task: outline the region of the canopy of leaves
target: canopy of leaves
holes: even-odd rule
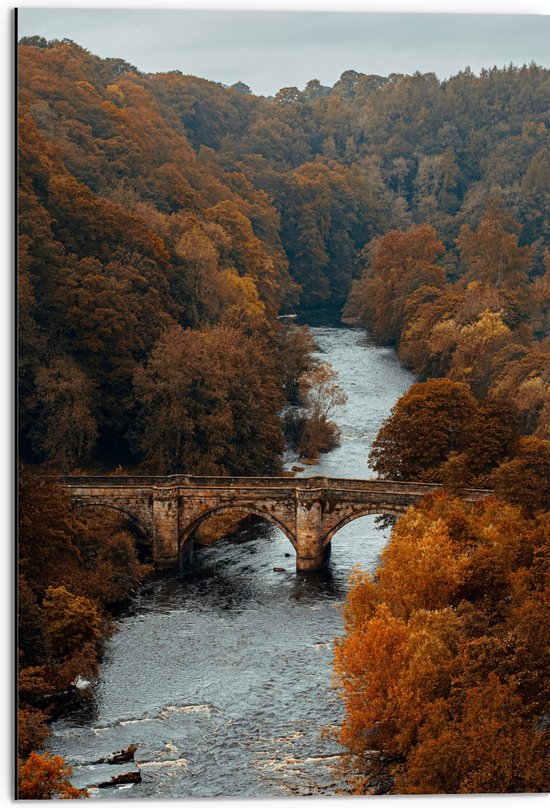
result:
[[[18,777],[18,798],[26,800],[51,799],[75,799],[87,797],[88,793],[84,790],[78,789],[72,786],[69,779],[72,773],[72,768],[64,763],[60,756],[40,755],[33,752],[25,763],[20,763]]]
[[[352,782],[357,793],[393,792],[411,794],[547,791],[549,786],[547,762],[550,744],[544,716],[548,699],[548,673],[550,662],[544,627],[550,616],[547,596],[549,533],[547,516],[529,520],[519,509],[492,498],[481,501],[472,514],[458,499],[442,494],[427,496],[419,507],[409,510],[397,523],[374,577],[356,570],[344,609],[345,634],[335,645],[335,672],[347,712],[339,735],[354,757]]]
[[[369,462],[380,475],[389,479],[438,481],[461,487],[472,485],[490,487],[490,472],[512,452],[517,435],[516,420],[513,408],[503,403],[480,402],[471,392],[468,384],[447,379],[436,379],[415,384],[399,399],[381,428],[373,444]]]
[[[492,356],[511,341],[510,329],[531,314],[537,335],[545,323],[544,240],[549,234],[546,175],[548,111],[545,91],[549,72],[537,66],[484,71],[477,77],[467,70],[442,83],[432,74],[370,76],[348,69],[331,89],[312,79],[303,92],[287,87],[270,100],[254,96],[240,82],[230,88],[176,72],[148,75],[119,59],[100,59],[72,42],[29,37],[19,45],[19,221],[21,282],[20,365],[22,451],[33,460],[46,461],[56,468],[74,469],[92,462],[138,462],[145,459],[129,430],[137,405],[133,383],[164,330],[175,324],[185,329],[237,323],[241,312],[253,310],[269,331],[281,306],[340,306],[365,263],[369,272],[355,287],[350,307],[382,342],[404,343],[404,358],[424,373],[449,371],[484,391],[492,387]],[[412,308],[407,302],[418,288],[429,287],[440,305],[446,275],[480,282],[498,290],[500,305],[460,323],[449,300],[442,304],[452,321],[446,331],[434,333],[429,357],[419,355],[415,333],[429,341],[426,306]],[[534,283],[527,297],[516,292],[528,277]],[[485,358],[478,362],[480,345],[488,345]],[[485,198],[501,201],[485,211]],[[432,310],[430,331],[438,324]]]
[[[19,508],[19,557],[18,612],[19,670],[18,735],[19,753],[24,761],[33,750],[42,748],[49,734],[46,722],[57,694],[68,690],[79,675],[92,679],[96,675],[103,639],[109,631],[107,608],[125,599],[150,569],[138,560],[135,538],[119,520],[102,509],[75,513],[66,494],[56,483],[34,468],[21,467],[20,471]],[[40,758],[36,777],[43,777]]]
[[[283,443],[277,412],[283,404],[283,398],[277,385],[275,374],[260,343],[234,328],[219,326],[202,331],[185,330],[177,325],[162,334],[145,367],[137,371],[134,381],[140,415],[137,439],[147,464],[159,473],[178,470],[196,474],[264,474],[277,470]]]
[[[465,485],[492,486],[495,467],[513,460],[521,445],[517,437],[530,434],[544,441],[550,433],[550,381],[547,343],[549,336],[544,311],[546,274],[529,277],[536,246],[518,246],[519,224],[496,203],[489,204],[475,230],[464,224],[456,241],[457,252],[445,252],[433,229],[423,226],[403,232],[393,231],[371,242],[362,253],[367,265],[360,279],[354,282],[344,316],[365,326],[377,341],[398,345],[400,358],[421,379],[399,400],[374,443],[370,461],[374,469],[387,478],[442,481],[455,489]],[[523,496],[530,507],[547,507],[545,491],[550,488],[549,470],[529,453],[503,471],[501,493],[518,504]],[[524,471],[523,479],[532,479],[532,497],[522,485],[520,468]],[[511,487],[515,468],[518,487],[515,498]]]

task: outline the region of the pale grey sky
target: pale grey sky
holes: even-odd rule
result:
[[[333,85],[344,70],[354,69],[360,72],[386,75],[390,73],[434,72],[442,79],[468,66],[477,73],[480,68],[534,62],[550,68],[550,16],[475,14],[435,14],[293,11],[219,11],[65,8],[20,8],[19,13],[19,36],[40,35],[50,39],[68,37],[100,57],[121,57],[145,72],[160,72],[174,69],[227,84],[243,80],[255,93],[269,95],[284,86],[298,86],[301,90],[309,79],[316,78],[326,85]]]

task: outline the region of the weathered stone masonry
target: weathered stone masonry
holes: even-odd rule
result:
[[[63,488],[69,492],[76,508],[103,507],[118,510],[147,536],[152,544],[154,564],[160,568],[180,564],[192,556],[193,534],[200,523],[212,515],[231,508],[260,516],[280,528],[296,549],[296,570],[309,571],[320,569],[329,553],[331,539],[340,528],[358,517],[370,514],[399,515],[425,495],[442,487],[436,484],[326,478],[322,477],[300,478],[195,477],[183,475],[165,477],[134,476],[130,477],[66,477],[61,480]],[[472,504],[492,492],[479,489],[465,489],[461,495],[463,500]]]

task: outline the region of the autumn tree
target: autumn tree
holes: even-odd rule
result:
[[[510,330],[503,321],[501,313],[484,310],[474,322],[460,327],[451,318],[435,326],[432,333],[431,344],[433,350],[441,353],[446,350],[450,355],[447,376],[451,379],[468,383],[475,394],[481,397],[486,396],[492,381],[492,363],[497,352],[511,341],[512,335]]]
[[[325,362],[320,362],[316,367],[301,376],[299,383],[300,398],[308,409],[311,418],[317,421],[328,420],[337,408],[342,407],[347,402],[347,396],[336,383],[339,374]]]
[[[437,481],[441,466],[453,451],[461,451],[468,448],[468,426],[477,411],[477,403],[468,386],[463,383],[443,379],[415,384],[398,401],[380,430],[373,444],[369,462],[377,473],[389,479],[420,479]]]
[[[521,416],[522,430],[526,433],[545,440],[550,439],[550,346],[536,342],[528,345],[516,343],[493,358],[493,382],[491,388],[492,395],[501,399],[513,400]]]
[[[499,496],[521,507],[532,513],[539,510],[550,509],[550,441],[530,436],[521,439],[517,452],[514,457],[501,463],[495,473],[495,489]]]
[[[50,367],[43,367],[38,370],[35,380],[36,419],[30,432],[37,451],[52,466],[64,472],[83,467],[91,460],[97,443],[98,431],[95,413],[96,406],[94,400],[97,396],[97,389],[86,374],[71,359],[59,357]]]
[[[52,756],[48,754],[40,755],[33,752],[25,763],[20,762],[18,776],[18,798],[27,800],[50,799],[77,799],[89,796],[86,790],[78,789],[71,785],[70,780],[72,769],[60,756]]]
[[[292,325],[282,330],[278,339],[277,350],[277,356],[281,356],[282,366],[283,387],[287,400],[296,405],[299,401],[299,390],[300,380],[317,366],[318,361],[313,353],[318,347],[311,332],[307,326],[296,326]]]
[[[47,724],[47,714],[42,710],[36,708],[28,704],[23,704],[18,707],[17,716],[17,732],[18,754],[21,758],[25,759],[35,750],[42,749],[50,735],[50,731]]]
[[[184,470],[196,473],[265,473],[277,467],[282,438],[276,410],[284,401],[261,345],[247,337],[239,330],[220,326],[206,331],[196,332],[175,327],[164,332],[145,367],[138,370],[135,377],[135,387],[141,411],[139,444],[147,464],[163,473]]]
[[[544,259],[546,271],[542,276],[535,277],[529,289],[531,300],[531,316],[530,318],[535,336],[540,339],[544,339],[550,332],[550,250],[546,250]]]
[[[298,451],[303,457],[310,458],[318,457],[319,452],[330,450],[338,444],[339,434],[336,422],[329,420],[335,410],[345,405],[347,397],[341,387],[336,383],[337,374],[326,362],[320,362],[311,370],[303,374],[299,380],[299,397],[304,406],[304,414],[300,420],[297,432],[293,437]]]
[[[548,649],[543,648],[544,621],[548,619],[548,602],[543,596],[549,534],[545,526],[528,518],[518,509],[492,497],[478,503],[473,514],[458,500],[440,492],[428,496],[398,520],[374,577],[356,569],[344,608],[344,633],[335,646],[335,672],[346,711],[339,738],[352,754],[350,783],[355,793],[448,793],[545,791],[548,787],[547,759],[549,748],[548,733],[541,722],[547,698]]]
[[[547,734],[538,731],[534,722],[525,715],[514,684],[501,682],[494,673],[490,673],[487,680],[468,690],[457,716],[443,703],[435,704],[427,721],[421,732],[421,741],[409,757],[404,772],[397,777],[396,788],[410,794],[456,793],[460,794],[538,792],[546,788],[545,762],[549,749]]]
[[[42,745],[47,736],[48,705],[55,703],[56,694],[70,689],[77,675],[92,676],[96,673],[102,639],[108,631],[109,620],[104,608],[125,598],[150,569],[137,559],[135,540],[116,518],[90,511],[76,515],[66,494],[55,481],[24,467],[20,469],[19,512],[18,636],[19,644],[18,686],[19,734],[20,754],[25,757]]]
[[[105,608],[122,602],[135,590],[151,570],[150,564],[143,562],[143,558],[150,558],[151,552],[150,539],[142,534],[140,530],[115,512],[101,508],[87,508],[83,522],[83,528],[78,538],[78,546],[82,561],[78,577],[73,586],[77,593],[92,597]]]
[[[532,251],[528,246],[520,247],[518,243],[518,232],[520,228],[517,222],[507,213],[494,204],[490,206],[475,231],[468,225],[464,225],[457,240],[458,249],[467,271],[467,277],[474,278],[490,283],[498,288],[502,285],[517,286],[526,279],[532,260]]]
[[[438,240],[434,229],[427,225],[421,225],[406,232],[390,231],[381,238],[370,243],[366,249],[367,269],[361,279],[355,282],[345,311],[345,316],[358,319],[376,339],[384,343],[398,344],[403,321],[403,314],[406,299],[421,286],[439,287],[443,284],[444,276],[443,270],[434,262],[444,251],[444,245]]]
[[[48,585],[59,585],[70,578],[79,565],[80,557],[77,543],[80,530],[80,524],[70,506],[69,496],[58,484],[28,467],[21,467],[19,477],[19,510],[18,514],[19,534],[19,542],[18,546],[20,571],[25,576],[27,584],[35,594],[41,596]]]
[[[42,606],[50,648],[51,658],[57,662],[65,663],[70,660],[71,666],[76,665],[78,673],[88,674],[95,671],[97,653],[103,634],[102,629],[103,619],[96,605],[88,598],[74,595],[63,586],[50,587],[46,590]]]

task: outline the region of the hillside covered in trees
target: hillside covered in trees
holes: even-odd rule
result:
[[[370,463],[385,478],[442,481],[451,493],[466,485],[495,488],[498,497],[468,515],[451,495],[428,501],[399,522],[376,577],[356,577],[345,611],[346,635],[338,644],[336,665],[348,712],[340,736],[359,762],[358,792],[375,789],[419,793],[453,790],[545,790],[545,636],[550,459],[550,103],[550,71],[535,65],[461,73],[443,82],[432,74],[378,76],[346,71],[331,88],[312,78],[303,90],[286,86],[272,98],[254,96],[242,82],[229,87],[179,73],[145,74],[119,59],[99,59],[74,43],[30,37],[19,42],[18,216],[20,457],[24,463],[52,472],[114,470],[120,466],[162,474],[280,474],[285,438],[313,454],[333,441],[317,392],[334,381],[329,368],[316,362],[308,329],[285,325],[281,314],[327,308],[366,328],[376,342],[393,346],[418,380],[398,403],[377,437]],[[138,559],[134,539],[117,522],[76,519],[59,489],[23,468],[20,495],[20,753],[24,764],[21,791],[29,797],[78,796],[66,782],[62,761],[41,761],[31,754],[48,736],[45,722],[53,696],[68,689],[77,674],[94,676],[111,608],[137,586],[149,568]],[[299,401],[310,406],[310,422],[298,424],[284,417],[285,405]],[[502,769],[497,782],[487,749],[501,751]],[[420,544],[426,564],[403,575]]]
[[[420,506],[409,510],[397,523],[374,576],[357,569],[344,608],[345,635],[336,641],[334,670],[347,711],[338,738],[352,753],[350,785],[354,793],[442,794],[548,792],[550,741],[547,724],[549,699],[548,594],[550,530],[547,511],[530,518],[522,509],[491,497],[483,499],[471,513],[459,499],[444,493],[427,495]]]
[[[397,347],[402,362],[421,380],[402,397],[378,435],[370,458],[376,472],[391,479],[422,479],[443,482],[455,489],[470,485],[495,489],[515,503],[533,508],[550,508],[550,252],[544,251],[545,272],[538,275],[533,268],[536,245],[519,246],[519,224],[509,215],[491,204],[475,229],[463,224],[456,242],[456,251],[447,251],[431,225],[421,225],[405,232],[391,231],[367,244],[362,256],[367,268],[355,283],[345,310],[348,317],[362,323],[378,341]],[[451,276],[444,269],[452,262],[454,268]]]
[[[201,471],[260,472],[275,469],[281,438],[274,405],[295,383],[276,314],[321,305],[340,308],[361,268],[366,245],[391,230],[407,230],[420,223],[434,227],[442,244],[430,260],[448,250],[432,286],[457,274],[455,241],[464,225],[476,232],[491,198],[517,223],[523,275],[537,280],[532,301],[541,336],[547,311],[544,248],[549,232],[548,71],[536,66],[485,71],[478,78],[467,70],[443,83],[433,75],[379,77],[347,71],[331,89],[312,79],[303,91],[285,87],[272,99],[252,96],[242,84],[229,88],[179,73],[146,75],[120,60],[97,58],[70,41],[22,40],[19,49],[20,379],[22,450],[65,469],[86,465],[94,457],[146,462],[165,471],[184,467],[200,445]],[[271,455],[251,459],[246,469],[228,455],[216,425],[235,438],[250,411],[248,451],[260,442],[273,448]],[[194,410],[181,434],[175,434],[173,399]],[[186,380],[168,371],[175,363],[197,368]],[[230,382],[226,371],[237,362],[249,378]],[[469,276],[482,280],[484,270],[472,261]],[[213,416],[212,403],[223,400],[227,411]],[[265,417],[258,419],[249,407],[252,398]],[[150,449],[163,442],[162,458]],[[216,342],[228,347],[227,354],[213,348]],[[391,315],[385,328],[396,329]]]

